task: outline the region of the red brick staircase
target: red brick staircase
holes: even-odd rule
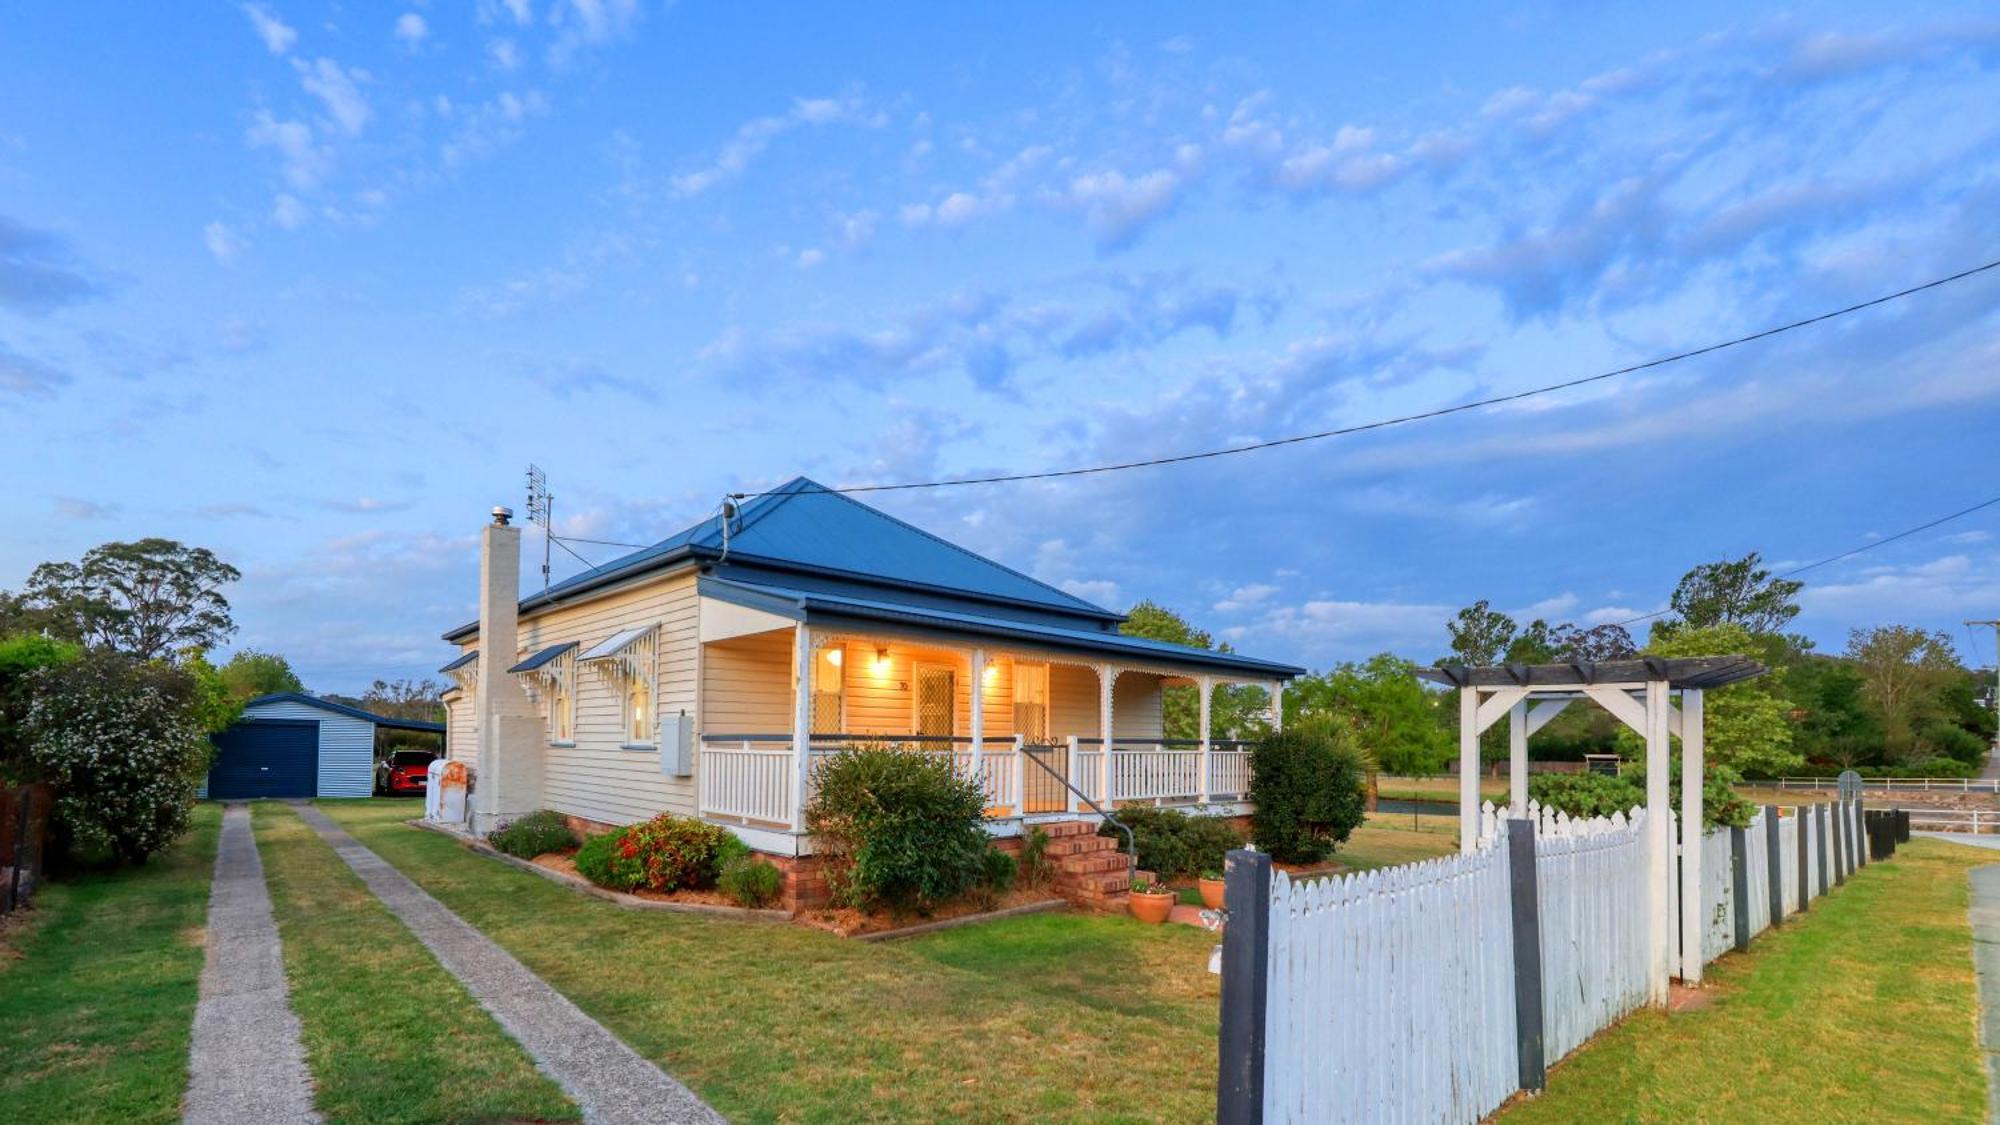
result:
[[[1126,855],[1119,851],[1116,839],[1096,835],[1097,824],[1078,821],[1036,825],[1050,837],[1045,852],[1055,870],[1053,888],[1062,896],[1078,906],[1100,911],[1123,911],[1128,900],[1129,878]]]

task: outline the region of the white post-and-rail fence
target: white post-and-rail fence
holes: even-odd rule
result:
[[[1484,805],[1477,849],[1416,864],[1321,879],[1292,879],[1256,850],[1232,851],[1227,858],[1217,1119],[1227,1125],[1255,1122],[1479,1121],[1520,1090],[1541,1090],[1547,1068],[1613,1022],[1666,995],[1668,963],[1652,963],[1647,821],[1644,810],[1585,821],[1530,805],[1527,818],[1510,820]],[[1823,896],[1859,864],[1894,853],[1896,813],[1867,813],[1856,801],[1804,806],[1783,817],[1774,805],[1761,809],[1746,828],[1713,830],[1702,839],[1704,876],[1696,904],[1669,895],[1669,911],[1700,910],[1702,962],[1748,947],[1752,937]]]

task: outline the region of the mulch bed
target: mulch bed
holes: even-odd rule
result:
[[[797,918],[798,923],[848,937],[861,937],[926,926],[931,924],[987,914],[1017,911],[1022,908],[1064,902],[1051,890],[1016,887],[991,902],[964,900],[942,906],[927,915],[910,912],[898,913],[885,911],[865,912],[849,908],[818,909],[802,912]]]
[[[631,891],[620,892],[645,901],[727,907],[741,907],[733,898],[715,889],[682,889],[671,892],[662,892],[643,888]],[[576,866],[574,859],[576,848],[565,851],[546,853],[531,860],[534,864],[576,879],[585,879]]]

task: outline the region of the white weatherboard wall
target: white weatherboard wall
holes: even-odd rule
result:
[[[303,703],[287,700],[254,705],[245,709],[245,718],[304,720],[319,723],[317,795],[323,797],[367,797],[372,794],[374,781],[374,724]]]

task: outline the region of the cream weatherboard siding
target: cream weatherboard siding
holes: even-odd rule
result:
[[[243,717],[251,719],[279,719],[313,721],[319,724],[318,742],[317,797],[366,797],[372,795],[374,784],[374,723],[295,701],[274,701],[247,707]]]
[[[476,763],[476,710],[474,693],[460,689],[446,698],[447,716],[447,750],[449,759],[471,766]]]
[[[565,814],[609,824],[632,823],[666,812],[694,814],[694,778],[663,775],[656,746],[629,746],[623,719],[623,694],[618,683],[587,663],[576,666],[574,739],[570,745],[545,744],[544,804]],[[659,627],[655,706],[663,723],[673,723],[681,712],[696,714],[697,603],[692,573],[651,580],[579,603],[535,612],[520,622],[520,644],[524,655],[554,644],[574,642],[584,650],[629,627],[651,625]],[[469,730],[459,748],[464,761],[474,760],[474,736]]]

